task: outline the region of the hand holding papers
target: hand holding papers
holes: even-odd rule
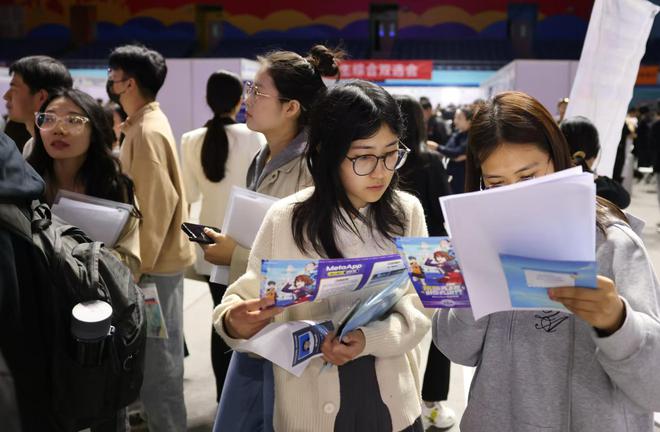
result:
[[[511,283],[516,284],[524,280],[527,287],[540,290],[539,294],[547,296],[544,285],[568,281],[568,277],[583,281],[586,287],[595,287],[595,254],[596,214],[595,187],[592,174],[584,173],[577,167],[501,188],[440,198],[454,248],[467,288],[475,319],[494,312],[529,307],[523,300],[516,300],[510,295]],[[565,310],[560,303],[552,302],[532,307]],[[517,277],[510,270],[512,263],[527,270]],[[513,259],[509,256],[523,257],[534,262]],[[555,262],[549,266],[547,261]]]
[[[222,233],[232,238],[241,246],[250,250],[268,209],[279,199],[235,186],[233,186],[230,194],[222,228]],[[227,284],[229,275],[229,270],[227,266],[214,266],[213,270],[210,277],[211,282],[222,284]]]
[[[113,248],[133,209],[131,205],[67,191],[60,190],[51,209],[54,214],[66,222],[79,228],[93,240],[102,242],[108,247]]]
[[[327,334],[334,329],[331,321],[316,323],[312,321],[292,321],[281,323],[271,323],[251,338],[241,343],[238,347],[238,351],[252,352],[261,356],[299,377],[304,371],[311,359],[321,355],[321,346]]]

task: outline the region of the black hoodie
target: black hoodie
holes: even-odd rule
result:
[[[39,276],[34,274],[32,262],[35,256],[27,221],[7,216],[14,205],[28,214],[31,201],[40,198],[44,189],[44,181],[22,157],[15,144],[6,134],[0,132],[0,350],[13,377],[20,416],[16,412],[16,406],[12,404],[10,388],[11,377],[0,370],[0,415],[2,419],[2,430],[19,431],[19,417],[24,431],[39,430],[52,430],[48,418],[49,397],[48,386],[49,377],[47,358],[40,336],[43,323],[39,321],[33,305],[37,304]]]

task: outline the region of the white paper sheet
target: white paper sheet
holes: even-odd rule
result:
[[[93,241],[100,241],[110,248],[114,246],[130,215],[131,206],[126,204],[69,192],[61,191],[58,195],[51,209],[52,213],[70,224],[78,227],[88,235]]]
[[[245,248],[251,249],[252,245],[268,209],[280,199],[235,186],[233,186],[230,193],[222,227],[221,226],[222,233],[230,236],[240,245]],[[229,271],[229,266],[213,266],[209,281],[216,283],[225,285],[228,283]]]
[[[581,173],[581,169],[574,168],[532,180],[485,191],[449,196],[440,198],[446,221],[450,228],[452,241],[465,281],[475,319],[494,312],[512,309],[505,276],[499,255],[506,254],[541,259],[567,261],[595,261],[595,185],[591,173]]]
[[[589,25],[565,117],[581,115],[590,119],[598,129],[602,151],[595,170],[601,175],[611,176],[614,164],[628,105],[632,97],[640,63],[645,51],[646,44],[654,19],[660,8],[645,0],[601,0],[594,3]]]
[[[280,199],[234,186],[231,191],[227,208],[222,228],[223,233],[229,235],[239,244],[245,248],[251,248],[263,220],[268,210],[273,204]]]
[[[269,324],[251,338],[238,345],[237,351],[254,353],[268,360],[297,376],[301,376],[311,359],[321,355],[320,347],[327,332],[333,329],[331,322],[317,323],[313,321],[288,321]],[[295,341],[302,341],[303,346]]]

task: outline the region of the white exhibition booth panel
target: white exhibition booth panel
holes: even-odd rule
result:
[[[561,98],[569,96],[577,70],[578,61],[566,60],[515,60],[502,68],[493,76],[482,83],[481,88],[485,98],[489,98],[503,91],[513,90],[525,92],[539,100],[553,115],[557,115],[557,103]]]
[[[470,104],[476,100],[484,97],[483,89],[479,87],[445,86],[388,86],[386,82],[383,86],[387,91],[394,95],[408,95],[418,100],[422,97],[428,97],[435,108],[439,103],[442,107],[446,107],[451,104],[458,106]]]
[[[213,116],[206,103],[206,84],[209,77],[213,72],[222,69],[235,73],[243,80],[253,80],[259,66],[258,62],[251,60],[234,58],[236,59],[167,59],[168,71],[167,78],[158,96],[158,100],[164,113],[168,116],[176,140],[179,145],[181,137],[185,132],[201,127]]]

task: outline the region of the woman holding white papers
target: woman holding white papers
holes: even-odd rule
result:
[[[317,44],[306,57],[287,51],[276,51],[259,58],[261,65],[255,76],[254,82],[246,82],[244,89],[244,95],[248,128],[264,134],[267,143],[252,160],[246,178],[246,185],[250,190],[274,197],[283,198],[311,185],[312,181],[303,155],[307,145],[307,129],[313,104],[322,97],[326,90],[322,76],[336,76],[339,70],[337,61],[342,54]],[[271,430],[272,388],[272,366],[269,362],[239,353],[234,353],[216,419],[215,430],[251,431],[258,429]],[[215,244],[205,247],[205,259],[213,264],[230,266],[229,283],[233,282],[246,271],[250,250],[240,246],[232,237],[209,230],[205,233],[214,239]],[[243,412],[246,404],[266,407],[266,412]],[[264,392],[266,401],[256,401],[247,397],[247,388],[254,390],[255,398],[259,399]],[[239,391],[243,398],[236,396]]]
[[[615,205],[597,198],[596,255],[599,275],[596,288],[569,287],[548,289],[549,298],[558,302],[574,314],[569,314],[557,310],[498,312],[475,321],[469,309],[442,309],[435,314],[433,326],[435,343],[452,361],[477,368],[467,407],[461,422],[461,431],[519,431],[548,430],[581,432],[602,431],[652,431],[652,412],[660,410],[660,288],[643,243],[631,227],[625,215]],[[569,168],[572,164],[568,145],[549,112],[535,99],[522,93],[506,91],[477,109],[469,138],[466,184],[467,192],[508,185]]]
[[[206,99],[208,105],[213,113],[213,117],[204,127],[185,133],[181,139],[182,174],[187,198],[190,203],[201,200],[200,224],[218,227],[222,226],[230,191],[233,185],[245,187],[247,170],[253,158],[265,141],[264,136],[247,128],[245,124],[236,123],[236,116],[240,109],[242,101],[243,85],[239,77],[231,72],[221,70],[211,74],[207,82]],[[212,330],[211,343],[211,355],[216,384],[217,401],[219,401],[230,357],[229,350],[217,333]],[[212,265],[204,259],[204,250],[200,247],[195,247],[197,258],[195,264],[196,273],[208,277],[211,273]],[[209,282],[214,307],[219,304],[227,286]]]
[[[65,190],[108,200],[135,205],[132,181],[122,173],[118,159],[112,155],[112,145],[115,140],[115,135],[102,106],[88,94],[76,89],[69,89],[49,96],[39,112],[35,114],[36,131],[34,148],[27,160],[43,178],[46,184],[44,199],[47,203],[52,204],[59,190]],[[131,270],[137,281],[140,265],[139,253],[138,216],[137,209],[129,218],[112,249]]]
[[[394,236],[427,236],[422,206],[414,196],[397,190],[396,170],[404,163],[408,150],[400,142],[402,122],[396,101],[384,90],[372,83],[354,81],[332,87],[312,112],[307,159],[315,186],[279,201],[269,210],[252,249],[247,272],[229,287],[223,301],[214,314],[215,327],[232,348],[251,337],[271,321],[288,321],[304,319],[319,321],[332,319],[336,323],[356,299],[368,297],[369,292],[358,291],[285,309],[271,308],[272,298],[259,299],[262,259],[304,259],[371,256],[397,253]],[[342,342],[333,336],[325,339],[322,348],[325,360],[340,367],[322,371],[323,359],[313,358],[299,379],[282,368],[273,366],[275,389],[274,429],[284,431],[355,432],[384,431],[422,431],[420,399],[420,363],[424,354],[420,343],[429,330],[430,320],[416,306],[418,299],[407,282],[399,288],[406,291],[387,316],[351,332]]]

